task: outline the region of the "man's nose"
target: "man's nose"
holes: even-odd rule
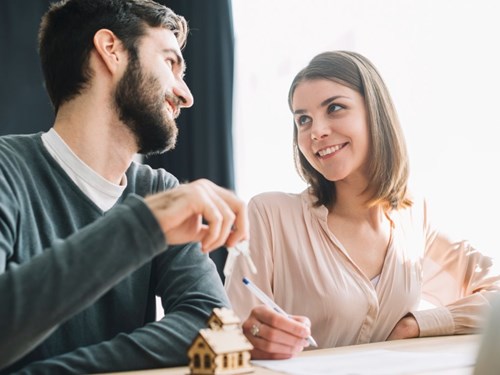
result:
[[[173,90],[174,95],[180,99],[179,107],[184,108],[188,108],[192,106],[194,102],[194,99],[189,88],[185,82],[186,81],[180,80]]]

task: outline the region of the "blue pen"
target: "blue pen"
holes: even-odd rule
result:
[[[288,317],[290,316],[261,290],[247,279],[245,276],[242,281],[247,288],[263,303],[277,312]],[[316,342],[312,336],[307,336],[307,340],[312,346],[316,347],[318,346]]]

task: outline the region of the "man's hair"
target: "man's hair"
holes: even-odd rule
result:
[[[101,29],[109,29],[119,38],[128,52],[130,58],[137,58],[138,39],[146,33],[146,27],[162,27],[170,30],[174,33],[181,48],[185,45],[188,31],[188,27],[185,19],[166,7],[150,0],[62,0],[52,5],[42,19],[39,31],[39,51],[46,88],[56,112],[62,104],[77,96],[85,87],[92,75],[89,65],[89,59],[90,51],[94,48],[93,39],[96,32]]]
[[[367,113],[370,136],[370,152],[368,185],[365,191],[374,192],[367,204],[371,206],[380,203],[391,208],[400,208],[410,206],[412,202],[408,196],[407,188],[409,172],[409,163],[404,136],[394,106],[387,88],[375,67],[368,59],[357,53],[345,51],[333,51],[322,53],[314,57],[306,67],[297,74],[291,85],[288,98],[289,106],[292,110],[292,101],[295,90],[301,82],[315,80],[329,80],[346,86],[358,92],[363,96]],[[335,184],[327,179],[312,167],[299,149],[297,129],[294,124],[293,145],[296,169],[303,180],[309,184],[312,194],[317,198],[316,205],[330,207],[334,204],[336,199]]]

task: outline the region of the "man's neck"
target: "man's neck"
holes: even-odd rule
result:
[[[64,141],[80,159],[101,176],[112,183],[119,184],[125,172],[130,165],[137,150],[135,139],[132,133],[117,117],[116,113],[101,101],[97,103],[93,100],[88,100],[89,96],[81,96],[63,105],[59,110],[54,123],[54,129]]]

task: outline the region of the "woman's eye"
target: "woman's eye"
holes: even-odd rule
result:
[[[336,112],[337,111],[343,108],[343,107],[337,104],[330,104],[327,109],[328,113]]]
[[[297,116],[296,123],[298,126],[302,126],[310,122],[310,117],[308,116],[303,115],[298,117]]]

